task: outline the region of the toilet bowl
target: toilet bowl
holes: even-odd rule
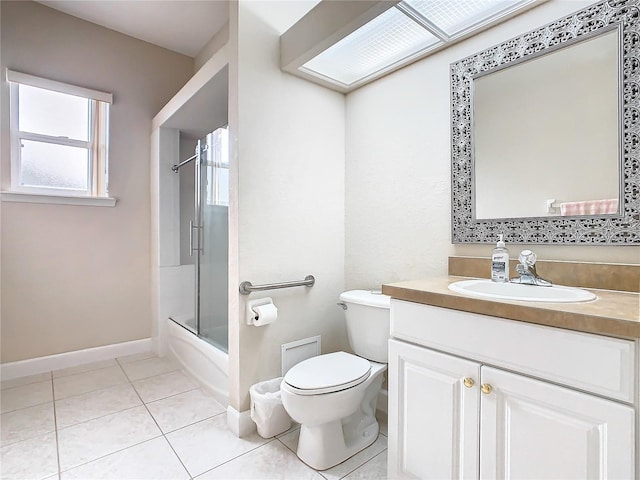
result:
[[[350,342],[357,355],[344,352],[336,352],[313,357],[297,364],[285,374],[280,388],[283,406],[292,419],[301,424],[297,455],[304,462],[316,470],[324,470],[342,462],[373,443],[378,438],[379,426],[375,417],[377,401],[387,367],[387,341],[389,337],[389,297],[377,293],[358,290],[344,293],[339,298],[346,307],[345,313]]]

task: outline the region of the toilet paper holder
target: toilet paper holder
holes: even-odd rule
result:
[[[265,325],[274,321],[275,321],[274,315],[277,315],[277,309],[275,306],[271,297],[265,297],[265,298],[250,300],[246,302],[246,319],[248,325],[259,326]],[[258,307],[265,306],[270,305],[273,307],[269,312],[270,318],[260,319],[260,312],[255,310]]]

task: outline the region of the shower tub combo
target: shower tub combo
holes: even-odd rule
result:
[[[172,283],[181,298],[174,302],[166,324],[167,346],[170,354],[226,407],[228,403],[228,174],[229,170],[227,128],[219,128],[196,142],[194,155],[172,167],[173,175],[179,175],[179,204],[179,233],[175,234],[180,253],[180,264],[159,269],[170,278],[163,283]],[[189,146],[190,141],[181,137],[180,144]]]

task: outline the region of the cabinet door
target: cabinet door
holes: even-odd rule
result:
[[[391,340],[389,366],[389,443],[388,460],[389,478],[394,479],[418,478],[423,479],[472,479],[478,477],[478,440],[479,390],[478,382],[480,370],[480,364],[405,343]],[[465,377],[474,381],[472,386],[466,387],[464,383]]]
[[[631,407],[584,393],[488,367],[482,367],[482,384],[492,386],[491,392],[481,394],[480,449],[480,478],[485,479],[634,479],[634,412]]]

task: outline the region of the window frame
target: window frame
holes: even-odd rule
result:
[[[108,198],[108,180],[109,105],[114,102],[111,94],[51,80],[6,69],[6,76],[10,89],[11,177],[10,193],[21,194],[10,198],[3,191],[3,200],[24,201],[24,194],[30,194],[40,197],[55,197]],[[80,97],[88,100],[89,128],[87,141],[30,132],[19,131],[19,85],[25,85],[42,89]],[[23,140],[40,142],[51,145],[61,145],[87,149],[87,190],[80,190],[54,187],[26,186],[22,185],[21,143]],[[68,202],[51,202],[55,203],[70,203]]]
[[[229,191],[226,192],[226,201],[221,200],[218,180],[220,170],[227,170],[227,179],[230,171],[229,156],[229,148],[228,125],[211,132],[207,135],[208,145],[205,164],[206,168],[206,178],[209,185],[206,197],[206,204],[213,206],[229,206]],[[220,148],[212,148],[218,146]]]

